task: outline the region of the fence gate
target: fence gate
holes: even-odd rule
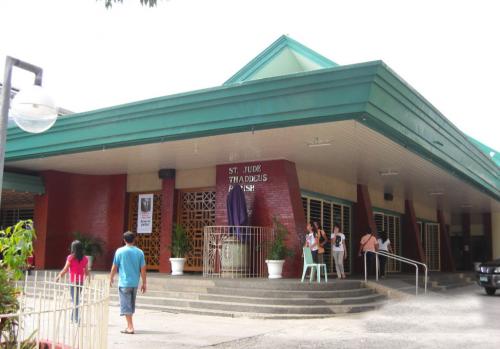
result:
[[[162,197],[161,192],[154,192],[153,201],[153,225],[151,234],[137,234],[135,242],[136,246],[143,250],[145,255],[146,265],[148,270],[159,270],[160,254],[160,248],[166,248],[160,246],[161,218],[161,205]],[[129,193],[128,231],[129,230],[135,233],[137,232],[138,200],[138,196],[141,194],[148,194],[146,193]]]
[[[183,270],[190,271],[203,271],[203,252],[204,226],[215,226],[215,201],[216,193],[213,188],[206,188],[204,189],[198,189],[180,190],[178,196],[177,223],[183,226],[186,230],[190,245],[190,251],[186,257],[186,263]]]

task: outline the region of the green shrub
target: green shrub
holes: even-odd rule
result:
[[[79,240],[83,246],[84,255],[89,256],[95,257],[98,255],[102,255],[104,243],[102,239],[86,235],[76,231],[73,235],[75,240]]]
[[[285,243],[285,240],[289,233],[288,229],[275,217],[273,218],[274,238],[269,242],[268,253],[268,260],[283,260],[288,257],[292,257],[294,254],[293,250],[288,248]]]
[[[184,228],[179,224],[175,224],[173,233],[172,238],[172,244],[167,247],[172,253],[172,258],[184,258],[189,251],[190,247],[188,237],[186,232]]]
[[[19,290],[16,289],[15,282],[21,278],[27,265],[27,258],[33,255],[33,242],[35,235],[32,220],[20,221],[15,225],[0,232],[0,314],[16,313],[19,309],[19,305],[17,297]],[[18,326],[16,318],[2,318],[0,321],[0,331],[1,343],[0,348],[18,348],[17,335]],[[19,347],[24,349],[36,347],[36,343],[29,339],[23,343],[19,343]]]
[[[19,222],[15,225],[7,228],[3,231],[0,231],[0,268],[5,269],[11,273],[13,278],[17,280],[22,277],[23,273],[27,265],[27,260],[33,253],[33,241],[35,237],[35,232],[33,226],[33,222],[30,220],[24,220]]]

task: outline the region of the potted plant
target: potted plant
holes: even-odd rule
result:
[[[183,275],[183,270],[185,262],[185,256],[189,251],[190,247],[188,237],[186,232],[183,226],[179,224],[175,224],[173,233],[172,238],[172,244],[168,248],[171,252],[172,256],[170,259],[172,271],[172,275]]]
[[[21,290],[17,285],[17,281],[23,277],[23,272],[26,268],[26,264],[27,258],[33,254],[33,241],[36,237],[32,220],[19,221],[19,222],[13,226],[0,231],[0,315],[15,313],[19,311],[20,305],[18,299]],[[17,317],[0,317],[0,348],[27,348],[31,349],[36,347],[36,342],[32,340],[33,333],[29,338],[18,343],[18,333],[20,326]]]
[[[288,234],[288,230],[277,218],[273,218],[274,231],[275,233],[274,237],[270,243],[268,249],[268,258],[266,261],[268,268],[268,279],[275,279],[282,278],[283,265],[285,261],[285,258],[293,256],[293,251],[287,247],[285,243],[285,239]]]
[[[88,265],[89,271],[92,267],[95,256],[102,255],[104,242],[99,238],[97,238],[83,234],[79,232],[75,232],[73,235],[75,239],[80,241],[82,243],[85,256],[87,256],[88,260]]]

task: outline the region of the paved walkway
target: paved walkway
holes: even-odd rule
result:
[[[470,286],[445,293],[401,302],[393,302],[380,310],[359,315],[352,315],[327,319],[309,320],[258,320],[243,318],[224,318],[139,310],[135,316],[136,326],[136,335],[127,335],[118,333],[124,326],[124,319],[119,317],[117,307],[110,308],[109,348],[145,349],[164,348],[355,348],[477,348],[500,348],[500,295],[488,298],[478,286]]]

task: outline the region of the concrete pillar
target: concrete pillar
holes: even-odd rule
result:
[[[442,210],[437,210],[437,220],[439,224],[440,232],[440,244],[441,266],[441,271],[448,272],[452,272],[456,271],[455,264],[451,250],[451,243],[445,220],[444,215]]]
[[[34,215],[34,226],[36,234],[36,238],[34,242],[34,254],[35,260],[34,260],[36,269],[46,269],[46,252],[47,228],[48,206],[48,194],[43,195],[36,195],[34,198],[35,202]]]
[[[162,180],[161,226],[160,241],[160,249],[159,272],[166,273],[171,273],[171,265],[169,259],[171,256],[171,251],[166,247],[171,245],[172,241],[172,237],[174,217],[175,187],[175,170],[160,170],[159,176]]]
[[[495,212],[491,214],[491,218],[492,242],[492,248],[493,258],[491,259],[495,259],[500,258],[500,212]]]
[[[462,213],[461,216],[462,235],[463,239],[463,246],[464,270],[472,270],[473,266],[472,267],[471,254],[471,217],[470,213]]]
[[[484,231],[485,245],[485,253],[484,257],[487,261],[491,260],[493,255],[492,250],[493,252],[492,227],[492,214],[490,213],[484,213],[482,216],[483,227]]]
[[[403,217],[403,224],[402,245],[404,253],[404,257],[416,260],[425,263],[425,254],[422,245],[422,243],[418,227],[414,208],[412,200],[405,200],[405,213]],[[412,265],[410,268],[404,268],[410,270],[414,270]],[[403,264],[405,267],[409,265]]]
[[[366,231],[369,226],[373,232],[377,232],[376,228],[371,201],[367,186],[359,184],[357,186],[357,201],[355,205],[354,227],[352,233],[351,244],[352,256],[354,256],[353,264],[353,271],[356,273],[363,273],[363,263],[362,258],[357,258],[357,252],[359,248],[359,242],[361,238],[366,232]]]

